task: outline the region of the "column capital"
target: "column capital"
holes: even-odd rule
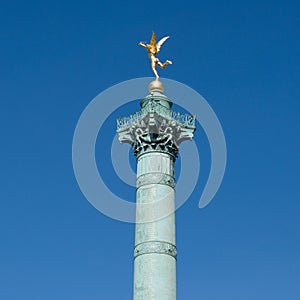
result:
[[[119,118],[117,121],[119,141],[122,143],[128,143],[132,145],[134,150],[134,154],[138,157],[144,153],[156,151],[170,154],[175,158],[177,157],[180,143],[186,140],[192,140],[194,135],[195,128],[195,115],[183,114],[171,110],[170,105],[167,99],[169,99],[163,95],[149,95],[141,101],[142,109],[129,117]]]

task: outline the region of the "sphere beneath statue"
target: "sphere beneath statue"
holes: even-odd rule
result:
[[[155,91],[159,91],[163,93],[164,91],[164,87],[161,81],[157,80],[153,80],[155,81],[150,82],[148,89],[149,89],[149,92]]]

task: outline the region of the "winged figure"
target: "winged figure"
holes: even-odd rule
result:
[[[152,36],[151,39],[150,44],[148,44],[145,42],[139,42],[139,45],[147,49],[149,58],[150,58],[151,62],[151,67],[156,77],[156,80],[158,80],[159,76],[157,71],[156,68],[157,65],[162,68],[164,68],[168,65],[173,63],[171,62],[173,61],[167,60],[163,63],[161,63],[159,59],[156,56],[164,42],[168,39],[169,39],[169,36],[164,37],[157,42],[156,41],[156,36],[154,32],[152,32]]]

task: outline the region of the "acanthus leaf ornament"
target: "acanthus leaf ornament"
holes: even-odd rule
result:
[[[119,141],[122,143],[127,143],[132,144],[135,156],[139,156],[143,153],[154,151],[158,151],[170,154],[176,159],[179,149],[179,144],[186,140],[191,140],[193,137],[193,133],[195,130],[195,117],[191,115],[175,113],[169,110],[169,114],[165,114],[161,104],[158,102],[150,101],[145,109],[135,114],[136,118],[130,117],[118,119],[118,129]]]

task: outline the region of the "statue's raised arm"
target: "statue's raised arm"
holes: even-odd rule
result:
[[[147,46],[145,42],[139,42],[139,45],[145,48],[147,48]]]
[[[156,67],[157,65],[161,67],[161,68],[165,68],[167,65],[172,64],[172,61],[168,60],[165,61],[165,63],[161,63],[159,59],[156,56],[164,42],[169,38],[169,36],[163,37],[157,44],[156,41],[156,36],[154,32],[152,32],[152,36],[151,39],[150,44],[146,44],[145,42],[139,42],[139,45],[147,49],[149,58],[150,58],[151,62],[151,67],[156,77],[156,80],[158,80],[159,76],[157,72]]]

